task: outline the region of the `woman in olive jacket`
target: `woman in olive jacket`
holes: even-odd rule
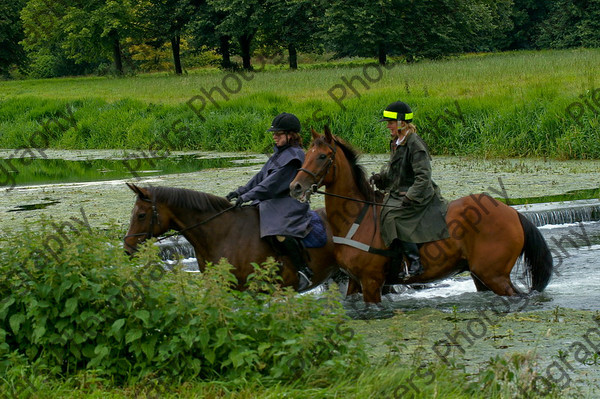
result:
[[[413,115],[411,108],[405,102],[397,101],[385,108],[381,121],[386,121],[391,134],[391,153],[389,162],[383,167],[380,173],[373,176],[372,180],[378,188],[383,189],[386,193],[380,218],[382,239],[389,248],[398,253],[398,257],[392,259],[390,273],[397,273],[400,280],[424,273],[420,260],[418,248],[416,244],[448,238],[449,236],[445,219],[447,208],[447,201],[443,198],[439,189],[432,179],[430,156],[426,144],[416,133],[416,126],[412,123]],[[402,267],[402,251],[411,262],[407,274]]]

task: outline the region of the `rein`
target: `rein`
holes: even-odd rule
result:
[[[316,183],[313,184],[306,192],[316,193],[344,199],[356,202],[372,205],[399,209],[403,206],[389,205],[380,203],[373,201],[362,200],[318,190],[327,174],[328,174],[332,164],[334,168],[334,173],[333,180],[335,180],[337,170],[337,166],[335,164],[335,157],[337,150],[336,141],[333,139],[333,146],[326,142],[323,142],[332,150],[332,154],[328,158],[328,163],[325,165],[316,173],[302,167],[297,170],[306,173],[312,177]],[[318,177],[322,173],[320,178]],[[321,172],[324,170],[324,173]]]
[[[322,183],[324,179],[327,175],[332,165],[334,166],[334,174],[333,179],[335,179],[336,171],[337,173],[337,168],[334,162],[335,161],[335,157],[337,150],[336,142],[333,140],[333,146],[328,143],[324,143],[332,150],[332,154],[328,158],[328,163],[322,167],[320,171],[316,173],[304,168],[299,168],[298,171],[302,171],[310,175],[316,182],[318,179],[318,182],[312,185],[310,189],[316,192],[316,190]],[[318,176],[324,169],[324,172],[320,178],[320,180]]]
[[[154,238],[153,229],[154,231],[154,225],[156,224],[160,225],[160,221],[154,197],[152,200],[146,199],[142,199],[143,201],[152,202],[152,217],[149,231],[145,233],[139,233],[127,235],[124,238],[124,240],[130,237],[143,236],[145,235],[147,240],[148,239]],[[180,235],[184,232],[200,226],[235,208],[235,204],[215,214],[200,222],[182,229],[173,233],[166,235],[162,237],[158,238],[156,242],[160,242],[168,238],[175,236]]]
[[[235,204],[221,211],[202,221],[193,225],[167,235],[165,235],[157,240],[157,242],[159,242],[171,237],[175,236],[180,235],[185,231],[187,231],[200,226],[206,223],[231,210],[235,208]]]
[[[325,195],[339,198],[370,205],[385,207],[394,208],[398,209],[403,208],[403,206],[389,205],[373,201],[363,200],[332,193],[329,193],[318,189],[316,185],[317,184],[313,184],[309,190],[310,192]]]
[[[298,170],[306,173],[314,179],[315,183],[310,186],[305,193],[316,193],[330,196],[365,204],[358,216],[344,237],[336,236],[332,237],[334,243],[350,246],[360,250],[374,254],[390,257],[398,256],[395,251],[387,249],[376,248],[358,241],[354,240],[354,236],[365,216],[369,207],[373,205],[373,217],[375,225],[376,223],[376,206],[379,206],[399,209],[403,206],[389,205],[380,203],[373,201],[364,200],[327,192],[318,189],[329,172],[332,164],[334,168],[334,181],[337,168],[335,161],[335,157],[337,149],[335,140],[333,140],[333,146],[326,142],[325,143],[332,151],[328,158],[328,162],[316,173],[304,168],[299,168]],[[376,233],[374,230],[371,243]]]

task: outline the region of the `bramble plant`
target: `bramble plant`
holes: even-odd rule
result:
[[[10,371],[17,358],[24,368],[34,368],[56,377],[70,377],[82,372],[92,372],[97,376],[120,384],[152,378],[179,381],[195,378],[223,380],[241,378],[248,380],[283,381],[301,377],[314,366],[334,364],[338,368],[355,367],[366,361],[361,342],[344,327],[346,316],[333,291],[320,298],[307,295],[300,296],[279,286],[279,265],[272,259],[257,267],[248,281],[248,290],[241,292],[234,290],[235,278],[230,271],[232,267],[225,259],[214,265],[209,264],[204,273],[186,273],[177,269],[157,274],[156,265],[162,266],[157,247],[150,242],[142,246],[134,258],[128,258],[110,230],[63,232],[69,238],[53,257],[43,256],[45,235],[53,233],[51,221],[42,221],[40,228],[9,238],[10,248],[3,243],[0,248],[0,375],[4,389],[15,393],[18,377]],[[130,282],[139,280],[143,269],[150,269],[146,283],[133,288]]]

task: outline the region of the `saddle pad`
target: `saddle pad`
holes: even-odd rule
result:
[[[311,220],[310,225],[312,228],[308,235],[302,239],[302,242],[306,248],[319,248],[325,246],[327,242],[327,234],[325,226],[323,222],[317,213],[317,212],[310,210]]]

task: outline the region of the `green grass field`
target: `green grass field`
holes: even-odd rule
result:
[[[78,149],[168,147],[172,149],[194,149],[232,151],[265,151],[271,147],[271,137],[264,133],[274,115],[284,111],[296,113],[303,123],[305,139],[309,138],[308,127],[320,128],[329,122],[334,132],[366,152],[386,152],[388,132],[377,121],[382,110],[388,103],[401,99],[413,107],[416,124],[434,154],[471,155],[480,157],[539,156],[562,159],[577,158],[600,158],[600,49],[577,50],[475,54],[448,60],[395,65],[383,68],[370,64],[290,71],[265,68],[256,72],[222,72],[211,70],[198,70],[184,76],[150,74],[124,78],[104,78],[94,77],[0,82],[0,147],[13,148],[24,146]],[[72,113],[72,124],[59,117]],[[51,118],[63,123],[60,128]]]

